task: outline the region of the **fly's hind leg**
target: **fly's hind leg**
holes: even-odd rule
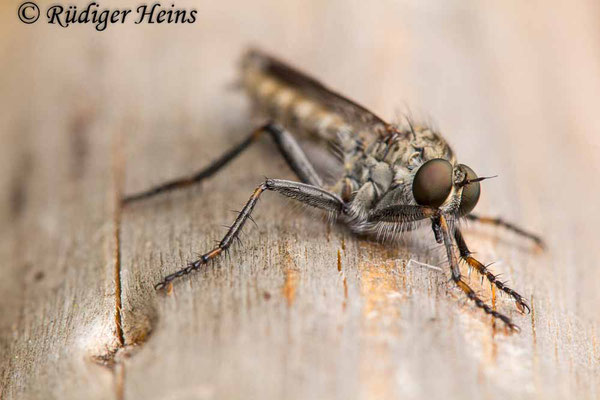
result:
[[[141,192],[127,196],[122,199],[122,203],[125,205],[155,196],[162,193],[186,187],[200,182],[216,173],[234,159],[259,138],[264,131],[264,126],[255,130],[243,140],[230,149],[206,167],[197,172],[187,176],[169,181]]]
[[[127,204],[152,197],[165,192],[186,187],[200,182],[216,173],[238,156],[260,137],[263,133],[267,133],[272,137],[281,153],[290,167],[296,174],[302,182],[321,187],[323,186],[322,181],[291,134],[276,124],[272,123],[268,123],[251,132],[244,140],[234,146],[206,167],[199,171],[188,176],[176,179],[135,194],[127,196],[122,199],[123,204]]]
[[[521,295],[512,289],[508,287],[502,282],[492,273],[488,270],[486,266],[474,258],[465,241],[460,230],[456,229],[454,235],[461,257],[470,267],[474,268],[477,272],[483,276],[493,285],[503,292],[506,293],[514,299],[517,308],[521,313],[530,312],[530,308],[527,303]]]
[[[338,196],[321,188],[312,185],[290,181],[277,179],[266,179],[263,183],[256,188],[238,216],[225,235],[216,247],[203,255],[197,260],[190,263],[184,268],[163,278],[164,279],[155,285],[155,289],[161,289],[175,279],[181,277],[199,269],[203,265],[216,258],[228,249],[240,233],[247,220],[251,218],[251,214],[258,200],[263,192],[268,191],[273,191],[306,204],[332,213],[338,215],[344,211],[344,203]]]
[[[475,214],[468,214],[466,217],[468,220],[475,221],[480,223],[489,224],[506,229],[516,234],[529,239],[536,243],[536,244],[543,249],[545,246],[542,238],[535,234],[529,232],[516,225],[513,223],[506,221],[501,218],[487,217],[480,216]]]

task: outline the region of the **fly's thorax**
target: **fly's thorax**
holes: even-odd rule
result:
[[[409,140],[407,145],[399,148],[405,150],[398,154],[396,164],[400,165],[412,170],[429,160],[439,158],[445,159],[454,162],[454,154],[447,142],[443,139],[441,135],[429,127],[417,125],[408,128],[404,128],[404,131],[409,133],[408,136]]]
[[[347,175],[342,178],[342,191],[349,186],[353,189],[351,196],[341,196],[351,201],[351,210],[353,214],[362,215],[373,208],[386,193],[388,192],[393,180],[393,171],[392,167],[389,163],[378,160],[371,156],[363,155],[355,159],[352,165],[348,165]]]
[[[395,191],[387,197],[400,200],[405,204],[417,204],[411,193],[411,189],[416,172],[422,164],[431,159],[442,158],[451,163],[455,162],[454,155],[451,149],[441,136],[425,126],[410,126],[406,127],[397,127],[387,136],[367,144],[362,157],[357,157],[349,170],[352,178],[357,180],[360,187],[367,181],[372,181],[377,185],[378,193],[378,198],[383,198],[389,190]]]
[[[440,158],[445,159],[452,163],[455,162],[454,154],[447,142],[437,133],[432,129],[426,126],[414,125],[406,126],[393,126],[388,135],[366,143],[364,154],[377,160],[385,162],[391,165],[399,179],[404,179],[425,162],[432,159]]]
[[[454,162],[454,156],[449,146],[439,135],[429,128],[422,126],[410,126],[404,128],[396,127],[386,136],[376,138],[372,136],[363,141],[364,147],[361,151],[355,151],[346,157],[345,169],[346,173],[338,187],[347,191],[351,188],[353,193],[352,199],[356,202],[355,209],[368,209],[378,207],[382,204],[417,204],[412,194],[412,185],[415,173],[422,164],[430,159],[441,158]]]

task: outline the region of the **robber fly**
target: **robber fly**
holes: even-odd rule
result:
[[[199,182],[217,172],[262,136],[270,136],[299,181],[266,178],[253,192],[250,198],[217,246],[183,268],[165,277],[154,287],[160,290],[176,279],[194,271],[223,254],[234,242],[251,215],[260,196],[266,191],[272,191],[329,213],[357,234],[378,235],[393,238],[426,222],[430,223],[436,241],[444,246],[450,267],[452,280],[465,295],[487,314],[502,321],[510,330],[519,330],[510,318],[486,304],[462,277],[454,245],[458,248],[461,259],[501,291],[513,298],[519,311],[529,313],[529,306],[522,296],[502,282],[472,255],[457,224],[462,218],[502,226],[542,244],[540,238],[500,219],[484,218],[471,214],[480,196],[480,183],[486,177],[478,177],[471,168],[458,162],[453,151],[440,134],[430,127],[413,123],[409,120],[401,125],[390,124],[364,107],[329,89],[319,82],[271,56],[256,50],[248,52],[242,59],[241,81],[254,106],[269,122],[259,127],[206,168],[193,175],[172,181],[146,191],[124,198],[126,204]],[[308,139],[330,145],[339,156],[343,171],[335,184],[326,185],[295,138]]]

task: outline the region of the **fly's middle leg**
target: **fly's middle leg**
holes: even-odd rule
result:
[[[321,188],[311,185],[291,181],[276,179],[267,179],[255,189],[250,198],[226,234],[219,243],[217,247],[202,255],[199,259],[188,264],[188,266],[182,269],[165,277],[162,281],[155,285],[155,289],[159,289],[163,288],[172,281],[178,278],[188,274],[198,269],[203,265],[216,258],[228,249],[237,238],[248,219],[250,219],[255,206],[262,193],[266,191],[275,191],[287,197],[295,199],[307,205],[315,207],[329,212],[338,215],[343,212],[345,207],[343,201],[336,195]]]

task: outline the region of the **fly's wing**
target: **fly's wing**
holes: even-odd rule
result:
[[[313,99],[324,107],[340,115],[347,123],[361,131],[367,131],[383,135],[387,132],[388,125],[385,121],[364,107],[328,88],[323,84],[277,59],[260,51],[252,50],[247,54],[247,59],[260,65],[263,71],[295,88],[308,97]]]

